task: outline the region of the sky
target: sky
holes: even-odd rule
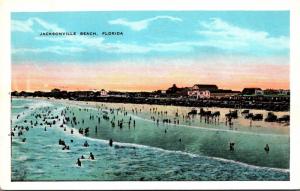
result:
[[[160,89],[166,89],[174,84],[180,87],[190,87],[196,84],[216,84],[219,88],[226,89],[241,90],[246,87],[254,87],[280,89],[289,89],[289,11],[122,11],[109,11],[107,12],[40,12],[28,13],[16,12],[11,14],[11,32],[12,90],[23,91],[48,91],[54,88],[58,88],[66,90],[98,90],[102,89],[124,91],[152,91]],[[40,32],[76,32],[77,35],[69,36],[41,36]],[[122,32],[124,35],[103,35],[102,32]],[[80,32],[96,32],[96,35],[80,35]]]

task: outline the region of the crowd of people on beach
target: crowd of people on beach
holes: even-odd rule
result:
[[[48,107],[44,107],[31,114],[31,119],[26,119],[12,127],[11,136],[14,137],[16,132],[18,137],[21,137],[21,142],[26,142],[26,132],[30,130],[30,128],[34,128],[41,127],[46,133],[49,128],[59,127],[67,133],[74,134],[76,131],[83,136],[88,136],[92,128],[91,124],[93,124],[95,134],[97,134],[100,129],[102,120],[109,124],[111,128],[117,127],[121,129],[126,127],[130,129],[132,127],[135,129],[137,125],[136,117],[139,116],[147,119],[147,115],[145,118],[145,113],[150,112],[149,120],[156,124],[157,127],[167,127],[170,125],[184,125],[189,124],[189,125],[199,117],[200,123],[204,122],[205,124],[218,125],[220,124],[220,112],[218,111],[213,112],[202,109],[198,113],[194,108],[192,111],[185,113],[180,113],[177,108],[175,113],[165,110],[160,110],[156,107],[152,107],[148,110],[142,106],[141,108],[135,107],[128,109],[124,107],[110,108],[103,104],[93,108],[83,108],[79,107],[75,109],[68,106],[59,111],[57,107],[53,108]],[[229,126],[229,129],[233,129],[234,125],[234,121],[237,117],[237,111],[229,111],[229,113],[225,115],[225,126]],[[86,159],[95,160],[95,155],[91,152],[89,152],[89,156],[85,158],[84,153],[76,159],[76,166],[82,166],[82,160]],[[67,140],[59,139],[58,144],[62,146],[62,150],[66,150],[70,151],[72,149],[70,144],[67,144]],[[230,140],[229,145],[229,151],[234,153],[235,149],[236,143]],[[270,147],[267,142],[264,148],[266,153],[270,153]],[[89,148],[89,144],[86,139],[82,145],[84,148]],[[108,140],[108,146],[113,147],[113,137]],[[164,128],[163,132],[167,135],[168,131],[167,128]],[[16,119],[19,119],[24,113],[17,115]],[[179,137],[178,141],[183,142],[182,137]],[[252,120],[250,120],[250,128],[252,125]],[[75,141],[70,139],[71,144]]]

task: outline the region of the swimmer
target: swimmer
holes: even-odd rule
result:
[[[267,143],[264,149],[266,152],[266,153],[270,153],[269,152],[270,149],[268,144]]]
[[[229,147],[230,145],[230,151],[234,151],[234,147],[235,143],[231,142],[230,141]]]
[[[113,140],[111,138],[109,141],[109,146],[111,146],[112,148],[113,144]]]
[[[90,154],[89,159],[94,160],[95,159],[93,154],[92,153],[91,151]]]
[[[87,141],[85,141],[83,146],[86,147],[90,146],[89,145]]]
[[[79,158],[78,157],[76,164],[79,166],[81,166],[81,162]]]

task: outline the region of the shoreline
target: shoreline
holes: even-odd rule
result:
[[[86,101],[77,100],[61,99],[52,98],[38,97],[22,97],[21,99],[34,99],[38,100],[55,102],[59,104],[64,104],[71,105],[79,107],[90,107],[96,109],[98,108],[100,104],[126,104],[131,105],[129,104],[136,105],[142,105],[144,104],[128,103],[114,103],[106,102]],[[260,121],[256,121],[259,123],[263,122],[264,123],[268,124],[270,125],[263,128],[273,129],[284,128],[285,130],[286,126],[289,130],[290,126],[289,123],[271,122],[266,122],[264,120]],[[274,114],[279,115],[284,115],[289,114],[289,111],[275,111]],[[264,113],[269,112],[265,110],[253,109],[251,110],[254,114],[263,112]],[[180,106],[168,105],[165,107],[178,107],[184,109],[186,109],[191,108],[186,106]],[[225,108],[211,107],[212,110],[227,109]],[[150,106],[156,107],[163,106],[161,105],[152,105]],[[181,125],[192,128],[195,126],[185,125]],[[21,98],[19,97],[12,96],[12,98],[20,99]],[[257,127],[262,128],[260,123],[255,127]],[[248,125],[240,123],[241,125],[245,127]],[[236,109],[240,112],[244,109]],[[243,120],[245,118],[241,116]],[[205,108],[203,109],[207,109],[209,108]],[[207,128],[210,129],[212,128]]]
[[[216,107],[217,108],[240,109],[245,109],[243,110],[252,109],[265,111],[272,112],[290,112],[290,102],[289,104],[278,102],[281,104],[276,104],[277,102],[261,102],[257,101],[251,104],[248,104],[247,101],[239,100],[201,100],[179,99],[174,99],[170,98],[168,99],[146,98],[136,98],[114,97],[97,97],[97,99],[91,98],[79,98],[75,99],[71,98],[53,97],[37,96],[15,96],[15,95],[10,98],[35,98],[48,100],[49,99],[59,100],[72,101],[84,102],[107,103],[112,103],[135,104],[160,105],[167,106],[177,106],[188,107],[192,108],[195,107],[212,108]],[[278,105],[283,104],[283,107]]]

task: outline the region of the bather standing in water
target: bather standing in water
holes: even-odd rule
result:
[[[87,141],[85,141],[83,146],[86,147],[90,146],[89,145]]]
[[[264,149],[268,155],[270,149],[268,144],[267,143]]]
[[[113,140],[111,138],[109,141],[109,146],[111,146],[112,148],[113,144]]]
[[[81,166],[81,162],[79,158],[78,157],[76,164],[79,166]]]
[[[93,154],[92,153],[91,151],[90,154],[89,159],[94,160],[95,158]]]
[[[234,147],[235,143],[231,142],[230,141],[229,148],[230,146],[230,151],[234,151]]]

